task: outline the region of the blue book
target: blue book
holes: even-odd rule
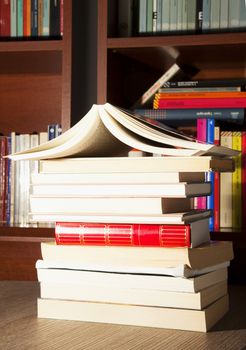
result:
[[[214,172],[207,172],[206,176],[206,180],[211,182],[212,187],[211,185],[212,190],[210,195],[208,196],[207,197],[207,209],[211,209],[213,213],[214,207]],[[215,123],[215,119],[211,118],[208,118],[207,121],[207,143],[214,144],[214,133]],[[210,231],[214,231],[214,215],[212,215],[209,219],[209,227]]]

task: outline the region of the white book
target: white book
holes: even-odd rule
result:
[[[78,263],[66,261],[66,262],[51,260],[36,260],[36,269],[58,269],[65,270],[63,269],[76,270],[88,271],[101,272],[107,272],[129,274],[157,275],[170,276],[184,278],[190,278],[195,277],[209,273],[218,270],[224,271],[230,266],[230,261],[225,261],[221,263],[197,269],[191,268],[185,264],[181,264],[176,266],[170,267],[161,266],[159,267],[143,266],[126,265],[121,267],[106,265],[101,264],[99,265],[95,263],[89,264]]]
[[[196,182],[200,182],[205,181],[205,176],[203,172],[169,172],[143,172],[140,174],[136,172],[131,172],[125,173],[80,173],[76,174],[54,173],[38,173],[32,174],[31,179],[31,183],[34,185],[73,184],[79,185],[84,184],[156,184],[163,183]]]
[[[228,294],[213,303],[203,310],[195,310],[171,308],[144,306],[130,305],[109,303],[89,302],[54,299],[44,299],[38,298],[38,309],[37,314],[39,318],[50,318],[57,319],[107,323],[131,325],[139,326],[178,329],[193,331],[206,332],[224,316],[229,309],[229,305]]]
[[[91,285],[76,282],[72,283],[56,282],[52,281],[40,283],[40,297],[48,299],[58,299],[84,301],[128,304],[164,307],[168,307],[199,310],[203,309],[213,302],[227,294],[227,282],[226,280],[208,287],[198,292],[194,293],[166,291],[153,288],[152,287],[139,289],[122,286],[115,286],[107,285],[103,286]]]
[[[143,247],[101,246],[67,245],[58,245],[51,242],[41,243],[41,252],[43,260],[61,262],[65,264],[81,264],[89,266],[97,264],[98,266],[102,265],[107,266],[112,269],[116,267],[121,269],[134,265],[135,267],[148,268],[176,267],[182,264],[188,266],[193,269],[199,269],[229,261],[233,258],[232,242],[226,241],[214,241],[206,243],[194,248],[154,247]]]
[[[157,126],[150,123],[132,114],[107,103],[103,105],[93,105],[89,112],[76,124],[71,128],[59,136],[39,146],[9,156],[12,160],[29,159],[46,159],[72,156],[77,157],[100,157],[104,156],[109,157],[126,155],[133,148],[141,150],[145,152],[176,156],[217,156],[229,156],[238,155],[237,151],[228,149],[224,147],[198,142],[196,140],[162,124]],[[135,162],[135,156],[132,161]]]
[[[174,183],[146,184],[94,184],[63,184],[33,185],[31,192],[34,195],[50,196],[64,197],[116,197],[154,197],[177,198],[183,198],[207,195],[211,194],[211,182],[191,183],[181,182],[172,184]]]
[[[110,223],[124,223],[157,224],[180,224],[192,222],[192,221],[201,219],[206,218],[211,216],[211,211],[207,210],[190,210],[192,211],[176,213],[172,212],[167,214],[135,214],[131,214],[133,213],[123,215],[110,213],[106,215],[106,214],[93,213],[89,214],[73,213],[69,214],[65,212],[61,213],[39,212],[31,212],[30,217],[31,221],[46,222],[66,221],[75,222],[87,222]]]
[[[202,275],[189,278],[177,277],[161,275],[145,274],[135,274],[115,272],[90,271],[88,270],[74,270],[67,268],[48,268],[42,267],[42,260],[38,260],[36,264],[37,276],[39,282],[50,282],[70,284],[77,284],[89,286],[93,286],[99,289],[107,286],[121,288],[128,288],[140,290],[145,289],[193,293],[223,281],[227,281],[227,268],[216,270]]]
[[[85,214],[110,215],[154,215],[166,213],[174,213],[187,211],[191,210],[192,206],[191,198],[179,198],[179,201],[175,198],[147,197],[96,197],[94,198],[89,196],[85,197],[66,196],[48,195],[30,195],[30,209],[31,213],[42,213],[71,215],[75,215],[81,213]]]

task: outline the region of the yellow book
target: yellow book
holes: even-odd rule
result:
[[[235,170],[232,175],[232,227],[236,229],[241,229],[242,223],[242,161],[241,154],[239,154],[239,155],[235,157]],[[236,131],[232,133],[232,148],[236,150],[241,151],[242,149],[241,131]]]

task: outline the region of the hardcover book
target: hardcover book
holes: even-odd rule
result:
[[[118,224],[114,223],[110,224],[78,222],[56,222],[55,227],[55,236],[57,244],[70,244],[93,245],[105,245],[140,246],[189,247],[194,247],[210,240],[208,223],[208,219],[202,219],[189,224],[177,225],[126,224]]]

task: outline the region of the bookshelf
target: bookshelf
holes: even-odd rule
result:
[[[116,0],[99,0],[98,5],[98,55],[99,59],[97,69],[98,73],[97,80],[97,103],[103,103],[107,102],[124,107],[128,109],[157,78],[177,60],[179,63],[192,65],[199,69],[194,79],[246,78],[245,64],[246,60],[246,32],[236,32],[201,34],[148,36],[118,37]],[[245,283],[246,279],[241,273],[246,267],[246,263],[244,258],[246,246],[246,236],[243,228],[239,233],[232,230],[215,232],[211,232],[211,238],[218,240],[233,240],[235,257],[231,264],[229,280],[234,283]]]
[[[58,39],[8,40],[0,41],[0,118],[1,132],[7,134],[13,130],[28,133],[45,130],[48,123],[61,123],[64,131],[73,124],[87,111],[93,103],[109,103],[128,108],[175,60],[193,65],[199,69],[196,79],[217,78],[246,77],[245,65],[246,59],[246,33],[225,33],[128,37],[118,37],[117,22],[117,0],[92,0],[88,1],[72,0],[64,0],[64,30],[63,37]],[[54,240],[54,229],[46,227],[7,227],[3,225],[0,229],[0,279],[25,280],[36,280],[35,262],[40,256],[40,241]],[[244,257],[246,246],[245,233],[241,232],[212,232],[212,239],[234,240],[235,257],[231,267],[231,282],[246,282],[239,272],[245,267]]]

